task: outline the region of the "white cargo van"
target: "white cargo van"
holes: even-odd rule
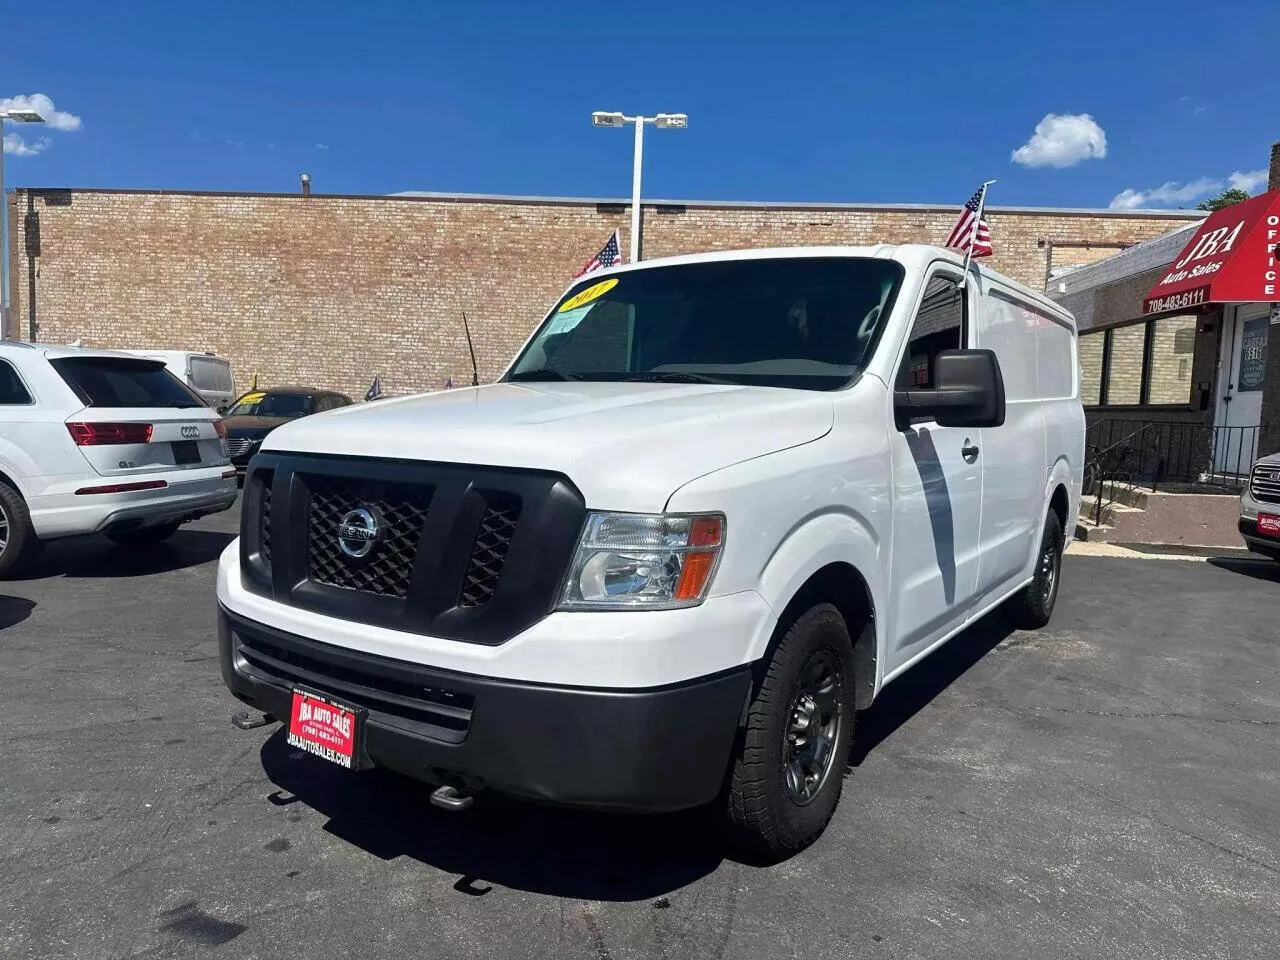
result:
[[[221,358],[210,352],[195,352],[164,350],[133,350],[128,352],[145,358],[161,360],[170,371],[203,399],[208,406],[220,411],[228,407],[236,398],[232,366],[229,360]]]
[[[222,554],[217,581],[222,676],[236,697],[283,725],[290,744],[351,769],[382,765],[436,784],[436,805],[464,809],[483,788],[560,804],[660,812],[717,803],[731,835],[763,857],[783,857],[818,836],[837,807],[857,714],[915,662],[1000,604],[1025,628],[1046,624],[1057,599],[1065,528],[1078,509],[1085,427],[1078,386],[1074,319],[1043,295],[982,267],[965,268],[955,252],[922,245],[739,251],[652,261],[588,275],[565,292],[498,383],[347,408],[280,426],[249,465],[240,539]]]

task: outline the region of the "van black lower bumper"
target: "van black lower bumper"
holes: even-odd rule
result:
[[[325,644],[250,622],[219,608],[219,654],[224,681],[237,698],[277,719],[289,719],[293,686],[299,685],[368,711],[363,744],[367,762],[432,783],[456,783],[559,804],[602,809],[654,812],[684,809],[710,802],[719,794],[751,684],[749,667],[669,687],[639,690],[604,690],[547,686],[447,672]]]

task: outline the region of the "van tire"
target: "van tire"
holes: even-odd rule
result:
[[[763,672],[735,746],[722,799],[725,826],[729,843],[749,860],[768,863],[779,862],[813,842],[824,830],[838,805],[855,723],[855,663],[847,624],[836,606],[823,602],[804,612],[789,625]],[[808,717],[821,723],[824,712],[821,705],[805,691],[829,689],[828,677],[834,680],[834,688],[823,700],[835,722],[814,726],[814,733],[793,744],[797,727]],[[807,798],[797,799],[797,780],[788,777],[806,769],[805,758],[821,769],[811,785],[806,778],[800,790],[811,789]]]
[[[1036,559],[1035,574],[1031,582],[1012,599],[1009,610],[1017,628],[1028,630],[1039,629],[1048,624],[1051,618],[1060,586],[1062,557],[1065,546],[1061,523],[1056,513],[1052,509],[1048,512],[1040,546]]]
[[[174,534],[181,526],[180,522],[170,522],[125,530],[105,532],[105,536],[116,544],[124,546],[144,547],[156,545],[166,540]]]
[[[39,551],[40,543],[33,529],[25,502],[20,494],[6,483],[0,482],[0,539],[4,539],[4,547],[0,551],[0,579],[5,579],[11,574],[21,573]]]

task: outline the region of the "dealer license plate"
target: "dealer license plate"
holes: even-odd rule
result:
[[[316,693],[294,688],[287,740],[290,745],[350,769],[360,767],[360,742],[365,711],[340,704]]]
[[[1280,537],[1280,516],[1276,515],[1262,513],[1258,515],[1257,527],[1258,533],[1262,535]]]

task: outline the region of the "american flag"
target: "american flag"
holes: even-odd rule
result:
[[[584,264],[582,268],[573,275],[575,279],[593,271],[613,266],[621,260],[620,244],[618,231],[615,230],[601,250]]]
[[[971,258],[991,256],[993,252],[989,225],[982,213],[985,197],[986,186],[978,188],[965,204],[955,225],[945,245],[966,252],[972,243]]]

